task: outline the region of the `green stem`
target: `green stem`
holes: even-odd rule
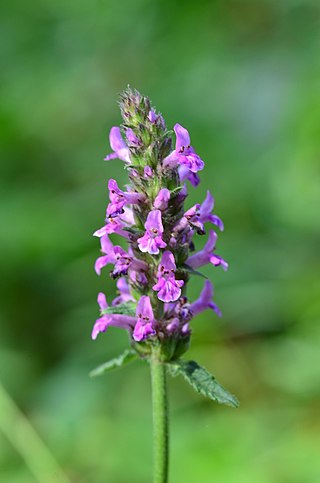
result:
[[[154,478],[153,483],[168,483],[168,467],[169,457],[168,444],[169,440],[168,421],[168,408],[167,397],[166,374],[166,365],[158,360],[157,351],[154,351],[150,361],[151,370],[152,392],[153,422],[153,438]]]

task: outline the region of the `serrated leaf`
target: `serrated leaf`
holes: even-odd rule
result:
[[[95,377],[100,376],[110,371],[121,367],[129,363],[139,357],[136,351],[132,349],[128,349],[121,354],[117,357],[106,362],[102,364],[90,372],[90,377]]]
[[[113,314],[127,315],[130,316],[135,317],[136,313],[136,304],[135,304],[131,302],[121,304],[117,305],[108,307],[100,312],[102,315]]]
[[[238,407],[239,403],[236,397],[230,393],[220,385],[213,375],[209,373],[206,369],[200,366],[194,361],[185,361],[179,360],[168,364],[169,370],[172,376],[182,375],[185,379],[197,392],[219,403],[234,407]]]
[[[183,270],[185,270],[185,271],[194,275],[196,275],[206,279],[208,279],[208,277],[200,272],[196,270],[195,270],[187,265],[183,265]]]

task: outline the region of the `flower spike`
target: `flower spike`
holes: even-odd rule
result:
[[[195,187],[200,183],[199,172],[203,170],[204,163],[191,144],[190,134],[187,129],[177,122],[174,126],[175,142],[173,148],[171,137],[162,116],[151,104],[149,99],[130,87],[120,95],[120,108],[124,123],[119,127],[112,127],[110,133],[110,144],[113,152],[104,159],[108,160],[119,158],[125,162],[129,173],[130,184],[123,189],[114,178],[108,181],[109,201],[106,211],[105,225],[93,234],[100,238],[101,252],[95,263],[95,270],[98,275],[107,272],[104,268],[108,265],[110,277],[117,281],[118,294],[109,308],[104,294],[99,293],[100,318],[95,322],[92,335],[94,339],[111,325],[126,329],[129,333],[132,343],[137,350],[143,345],[143,354],[151,352],[153,344],[160,344],[164,360],[170,360],[187,349],[191,334],[192,319],[199,313],[208,308],[221,315],[220,311],[213,300],[213,285],[207,280],[197,301],[190,302],[187,297],[187,286],[193,270],[209,263],[227,269],[228,263],[214,252],[218,235],[213,230],[209,230],[208,238],[203,248],[196,253],[194,240],[198,235],[205,236],[208,224],[214,225],[222,231],[224,227],[220,218],[212,213],[215,201],[209,190],[204,200],[191,206],[186,203],[188,193],[187,180]],[[112,239],[113,235],[120,235],[124,243]]]

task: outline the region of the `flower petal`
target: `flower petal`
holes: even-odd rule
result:
[[[176,134],[176,146],[175,144],[176,151],[179,151],[182,147],[186,147],[190,145],[190,136],[187,130],[179,124],[178,123],[174,125],[174,130]]]

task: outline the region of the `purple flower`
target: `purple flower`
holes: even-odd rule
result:
[[[144,167],[144,178],[147,179],[152,178],[154,176],[154,172],[152,168],[148,165]]]
[[[170,200],[170,193],[169,189],[165,188],[164,188],[160,190],[154,201],[154,207],[157,209],[163,210],[167,209],[169,200]]]
[[[222,231],[224,227],[222,220],[218,216],[211,214],[214,205],[214,201],[212,196],[208,190],[206,197],[204,201],[201,205],[197,204],[192,207],[186,211],[181,219],[173,229],[173,235],[180,232],[184,231],[188,226],[192,229],[196,230],[198,234],[202,235],[205,234],[204,223],[210,222],[218,226]]]
[[[163,241],[162,237],[164,229],[162,224],[161,211],[159,210],[154,210],[149,213],[146,221],[144,226],[146,230],[144,236],[138,239],[138,246],[141,251],[145,253],[147,252],[150,254],[159,254],[159,248],[165,248],[167,244]]]
[[[174,130],[176,134],[176,142],[175,149],[164,161],[164,165],[172,168],[178,165],[182,165],[189,169],[192,173],[196,173],[204,168],[204,163],[203,161],[196,153],[194,149],[190,144],[190,137],[188,131],[179,124],[174,125]]]
[[[148,118],[150,122],[154,124],[154,122],[155,124],[158,118],[157,114],[153,111],[155,110],[150,110],[149,115],[148,113]]]
[[[134,299],[130,292],[130,288],[128,283],[125,277],[122,277],[117,280],[117,288],[119,292],[119,294],[117,297],[116,296],[112,302],[112,306],[114,306],[125,303],[130,301],[134,301]]]
[[[168,333],[171,333],[176,332],[180,325],[180,320],[176,317],[168,321],[168,323],[166,327],[166,329]]]
[[[192,303],[190,307],[190,311],[192,314],[194,316],[209,308],[216,312],[218,316],[222,315],[220,310],[217,305],[213,301],[213,287],[212,283],[208,280],[206,280],[202,291],[199,297],[196,301]]]
[[[175,274],[176,266],[173,254],[169,251],[165,251],[162,256],[162,258],[158,268],[158,282],[152,287],[157,293],[158,299],[164,302],[171,302],[175,301],[179,299],[181,295],[181,288],[184,284],[184,280],[175,280]]]
[[[101,248],[101,252],[105,254],[105,255],[98,258],[95,263],[95,270],[98,275],[101,275],[101,272],[102,268],[109,264],[111,264],[115,263],[115,260],[114,247],[107,234],[101,236],[100,240]]]
[[[190,170],[187,166],[183,165],[180,165],[178,169],[180,180],[182,182],[186,180],[190,180],[188,181],[195,187],[197,187],[199,185],[200,181],[200,179],[198,175]]]
[[[217,234],[212,230],[211,230],[207,241],[203,249],[193,255],[187,259],[186,264],[191,267],[195,269],[207,264],[211,263],[215,266],[221,265],[224,270],[227,270],[229,264],[219,256],[213,253],[215,246],[217,238]]]
[[[200,219],[202,223],[209,222],[219,227],[219,228],[222,232],[224,230],[224,226],[222,221],[218,216],[214,215],[211,213],[214,207],[214,200],[209,190],[208,189],[206,197],[202,204],[200,205],[199,212],[199,219]]]
[[[137,306],[136,315],[138,319],[134,329],[133,336],[134,340],[138,342],[143,340],[156,334],[154,327],[155,323],[154,316],[151,304],[149,297],[144,295],[140,299]]]
[[[108,155],[103,159],[109,160],[117,158],[130,163],[130,152],[127,146],[122,137],[121,132],[119,127],[112,127],[110,131],[109,140],[110,138],[110,145],[114,152]]]
[[[129,272],[130,281],[131,280],[135,286],[139,285],[144,286],[148,284],[148,279],[144,271],[135,270],[137,271],[131,270]]]
[[[197,233],[202,235],[205,233],[204,226],[201,220],[200,215],[200,204],[196,204],[184,213],[183,217],[181,219],[173,229],[173,235],[177,233],[181,233],[187,229],[196,229]]]
[[[154,110],[150,110],[148,115],[148,119],[152,124],[156,124],[161,125],[162,129],[166,129],[166,126],[163,118],[160,114],[156,114]]]
[[[134,131],[130,128],[126,129],[126,135],[127,139],[131,146],[135,147],[139,147],[142,144],[139,138],[135,135]]]
[[[108,326],[114,326],[132,330],[135,325],[136,321],[135,317],[125,316],[127,315],[113,314],[106,314],[98,318],[95,323],[92,332],[91,336],[94,341],[100,332],[105,332]],[[102,293],[98,293],[98,302],[101,311],[105,310],[108,306],[105,295]]]
[[[189,133],[180,123],[174,125],[175,143],[172,148],[171,132],[167,130],[162,115],[152,108],[150,100],[129,87],[120,95],[120,106],[123,122],[122,127],[113,127],[110,132],[110,143],[113,150],[105,159],[119,158],[125,162],[130,182],[125,188],[111,178],[108,183],[109,197],[106,213],[105,225],[93,234],[100,238],[101,253],[95,264],[95,270],[99,276],[103,268],[109,265],[110,276],[117,280],[117,295],[112,302],[112,307],[108,308],[106,297],[100,292],[98,299],[101,315],[95,322],[92,334],[93,339],[111,325],[126,329],[132,339],[131,343],[143,357],[149,357],[152,347],[159,344],[163,362],[177,359],[187,349],[190,338],[192,317],[209,308],[221,316],[220,311],[213,300],[213,285],[206,281],[198,299],[191,304],[187,297],[187,282],[195,269],[209,263],[227,269],[228,265],[215,251],[217,236],[214,230],[209,230],[209,237],[203,248],[195,253],[194,237],[196,233],[203,235],[207,229],[206,223],[211,223],[223,231],[223,222],[213,213],[214,199],[208,190],[204,202],[195,204],[188,209],[184,205],[188,194],[187,186],[189,181],[195,188],[200,182],[199,175],[205,164],[191,144]],[[115,245],[111,242],[113,233],[126,238],[126,244]],[[139,343],[143,344],[142,351],[138,350]],[[135,315],[130,312],[137,305]]]
[[[115,246],[113,251],[114,257],[114,269],[112,273],[111,274],[114,279],[119,278],[117,277],[122,276],[127,275],[128,271],[129,268],[133,261],[133,260],[122,247],[118,246]]]
[[[114,179],[110,179],[108,183],[109,194],[110,202],[107,208],[107,218],[111,217],[112,218],[124,213],[124,206],[127,204],[138,204],[139,202],[143,202],[145,198],[143,194],[132,192],[124,192],[120,190],[117,183]]]
[[[94,232],[93,236],[101,237],[107,234],[115,233],[125,238],[130,238],[129,231],[125,230],[126,227],[134,225],[135,221],[132,209],[124,205],[124,210],[122,214],[114,218],[110,217],[106,219],[106,225]]]
[[[95,271],[100,276],[102,268],[109,264],[114,264],[114,269],[111,273],[112,278],[117,278],[120,276],[127,275],[129,270],[139,271],[148,270],[148,265],[144,262],[134,258],[127,253],[122,247],[118,246],[114,246],[109,239],[108,235],[104,235],[100,240],[101,244],[101,250],[105,255],[97,259],[95,263]]]
[[[119,218],[120,217],[112,218],[112,217],[107,219],[107,223],[101,228],[97,230],[93,233],[93,236],[101,237],[106,235],[109,234],[115,233],[120,235],[126,238],[129,238],[130,236],[129,232],[122,229],[126,226],[125,225]]]

